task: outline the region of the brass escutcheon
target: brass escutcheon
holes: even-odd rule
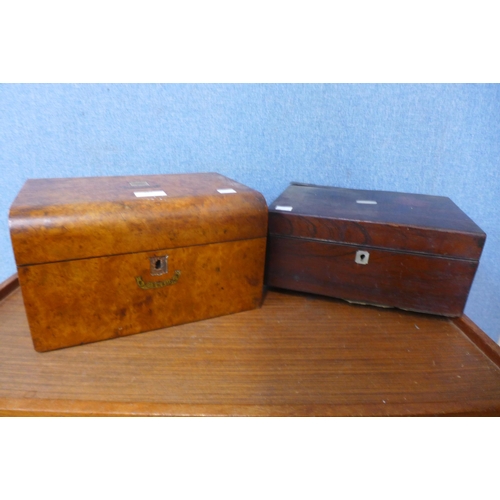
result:
[[[145,282],[140,275],[135,278],[137,285],[142,289],[146,290],[160,288],[176,284],[179,279],[181,272],[180,270],[176,270],[173,277],[169,279],[161,281],[155,281]]]

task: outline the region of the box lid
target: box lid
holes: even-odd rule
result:
[[[448,197],[380,191],[358,190],[293,183],[269,206],[269,234],[345,243],[367,247],[375,247],[475,260],[479,259],[486,237],[485,233],[462,211]]]
[[[45,179],[29,179],[25,184],[10,208],[9,221],[12,242],[17,266],[155,250],[262,237],[267,236],[267,207],[264,197],[256,191],[217,173]]]

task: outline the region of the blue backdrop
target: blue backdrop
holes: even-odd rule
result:
[[[261,191],[269,203],[292,181],[356,188],[400,191],[448,196],[487,233],[487,242],[465,312],[496,341],[500,336],[500,303],[497,285],[500,281],[500,260],[495,256],[500,247],[500,226],[497,207],[500,196],[500,85],[310,85],[283,84],[277,85],[138,85],[134,84],[56,85],[10,85],[0,85],[0,170],[1,174],[0,221],[0,282],[16,271],[8,230],[8,209],[26,178],[88,176],[216,171]]]

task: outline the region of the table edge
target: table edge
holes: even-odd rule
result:
[[[262,405],[234,404],[230,405],[220,404],[160,403],[150,402],[117,402],[86,400],[67,400],[11,398],[0,398],[0,416],[43,416],[52,417],[56,416],[77,417],[182,417],[226,417],[230,416],[251,417],[361,417],[446,416],[500,416],[500,401],[478,402],[471,401],[463,402],[433,403],[425,403],[425,410],[419,403],[407,404],[359,404],[353,405],[337,404],[272,404]],[[435,406],[435,411],[429,411],[429,406]]]
[[[18,275],[19,274],[15,273],[0,284],[0,302],[2,301],[19,288],[19,282]]]
[[[500,368],[500,345],[498,344],[492,339],[482,330],[466,315],[462,315],[461,317],[455,318],[450,318],[451,322],[456,326],[473,342],[475,346],[485,354],[494,364]]]

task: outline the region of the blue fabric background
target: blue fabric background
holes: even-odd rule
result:
[[[330,85],[220,85],[138,85],[134,84],[56,85],[0,85],[0,170],[1,174],[0,221],[0,282],[16,271],[7,224],[9,207],[26,178],[88,176],[216,171],[261,191],[269,203],[292,181],[356,188],[400,191],[448,196],[488,234],[487,241],[465,312],[496,341],[500,336],[500,262],[496,255],[500,246],[500,227],[497,208],[500,195],[500,85]]]

